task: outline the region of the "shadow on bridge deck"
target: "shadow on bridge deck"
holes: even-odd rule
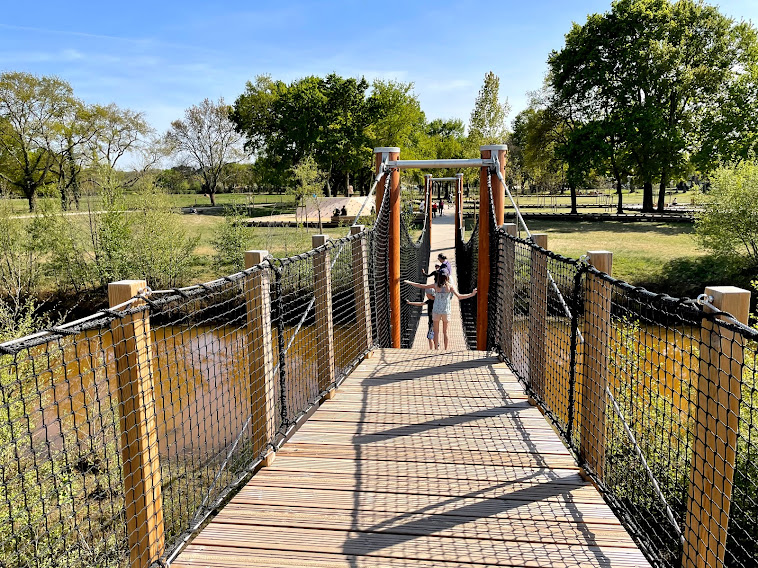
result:
[[[365,361],[341,384],[336,397],[325,402],[279,452],[273,465],[260,471],[194,540],[173,564],[177,568],[252,566],[277,567],[391,567],[558,566],[565,567],[612,566],[649,566],[645,559],[593,486],[584,480],[570,454],[537,409],[530,405],[515,377],[504,364],[482,352],[466,350],[457,300],[450,327],[451,350],[433,353],[427,349],[425,316],[412,350],[384,349]],[[434,222],[432,261],[441,250],[454,262],[452,214]]]

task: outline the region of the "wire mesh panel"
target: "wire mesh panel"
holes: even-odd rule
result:
[[[463,242],[463,231],[455,236],[456,272],[458,291],[462,294],[470,293],[477,286],[479,222],[477,219],[468,241]],[[476,349],[477,302],[475,297],[460,301],[461,314],[464,332],[469,349]]]
[[[403,284],[404,279],[414,282],[424,282],[428,279],[424,275],[429,265],[430,253],[430,241],[427,233],[428,229],[428,211],[424,212],[424,224],[421,234],[415,242],[411,238],[403,217],[401,215],[400,235],[401,299],[401,347],[410,348],[413,344],[421,315],[421,311],[404,303],[406,299],[416,302],[421,301],[425,295],[423,290]],[[432,204],[428,199],[425,207],[429,208]]]
[[[373,342],[380,347],[391,347],[389,283],[389,224],[390,218],[389,195],[389,185],[391,176],[387,175],[382,201],[369,240],[369,281],[372,316]]]

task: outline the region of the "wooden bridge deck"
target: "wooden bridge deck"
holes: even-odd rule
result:
[[[327,400],[280,451],[273,465],[260,471],[194,540],[172,565],[178,568],[250,566],[331,568],[529,566],[583,567],[598,566],[650,566],[593,486],[582,478],[574,460],[536,407],[531,406],[512,373],[488,353],[464,350],[461,333],[454,326],[450,352],[429,352],[422,334],[421,349],[383,349],[364,361],[344,382],[335,398]]]

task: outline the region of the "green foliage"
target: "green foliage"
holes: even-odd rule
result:
[[[295,183],[287,192],[295,196],[296,205],[304,205],[306,200],[310,197],[322,195],[326,175],[319,169],[315,159],[309,155],[303,158],[292,168],[292,172]]]
[[[250,239],[248,233],[251,229],[246,227],[244,223],[245,217],[233,207],[226,207],[224,214],[224,222],[216,226],[213,237],[211,242],[215,250],[214,257],[214,263],[221,270],[229,269],[236,272],[244,269],[244,252]]]
[[[12,217],[7,201],[3,199],[0,203],[0,302],[5,302],[5,309],[9,310],[14,318],[20,315],[29,297],[36,292],[40,274],[39,268],[43,252],[39,241],[35,237],[34,227],[20,219]]]
[[[714,172],[711,179],[712,183],[711,190],[703,204],[703,211],[696,219],[696,237],[702,246],[718,255],[732,256],[737,255],[747,259],[753,266],[758,265],[758,162],[746,162],[735,165],[721,167]]]
[[[500,82],[499,77],[490,71],[485,76],[483,84],[476,99],[469,121],[469,135],[475,145],[494,144],[504,143],[507,135],[505,121],[510,110],[510,106],[507,101],[501,104],[499,100],[499,90]]]

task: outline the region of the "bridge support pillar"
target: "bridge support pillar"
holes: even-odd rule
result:
[[[459,172],[456,176],[456,187],[454,195],[455,203],[454,216],[455,214],[455,234],[459,235],[463,225],[462,199],[463,179],[463,174]]]
[[[124,506],[131,568],[147,568],[159,560],[164,551],[164,525],[161,486],[161,471],[159,461],[158,435],[152,365],[153,356],[151,327],[148,312],[144,311],[123,316],[113,321],[111,325],[118,381],[119,414],[121,433],[121,449],[124,490]],[[134,297],[148,286],[145,280],[125,280],[111,283],[108,287],[109,306],[114,307]]]
[[[390,311],[390,321],[385,324],[390,326],[390,342],[392,347],[401,348],[401,320],[400,309],[401,305],[400,290],[400,177],[398,169],[393,169],[384,174],[377,185],[377,214],[379,213],[384,194],[384,188],[386,181],[386,176],[390,175],[389,218],[388,257],[388,279]],[[400,149],[396,147],[383,147],[374,149],[375,157],[375,165],[377,174],[383,160],[399,160]],[[380,318],[379,325],[385,325]],[[384,267],[377,267],[382,271]]]
[[[426,208],[424,213],[427,217],[426,223],[427,225],[427,234],[429,243],[431,249],[432,229],[432,210],[431,206],[432,202],[432,175],[427,173],[424,177],[425,181],[425,200]]]
[[[723,568],[724,562],[736,457],[741,395],[742,369],[744,358],[743,336],[722,327],[717,323],[703,319],[700,346],[700,368],[696,401],[695,432],[691,465],[687,514],[685,518],[683,568]],[[729,313],[747,325],[751,292],[735,287],[706,287],[705,294],[713,298],[712,303],[716,309]]]
[[[273,442],[276,429],[275,413],[276,401],[270,294],[271,282],[271,268],[266,266],[260,270],[252,271],[245,279],[245,289],[247,320],[247,346],[249,373],[251,416],[251,430],[253,434],[253,450],[255,455],[262,453],[268,444]],[[245,252],[244,258],[246,270],[262,264],[269,254],[267,250],[251,250]],[[275,455],[272,450],[263,457],[264,465],[271,465]]]
[[[490,172],[488,168],[480,168],[479,231],[479,236],[477,284],[478,291],[477,298],[477,350],[487,350],[488,313],[490,280],[490,264],[485,260],[490,258],[490,233],[495,227],[490,227],[490,200],[488,188],[488,177],[492,190],[492,195],[495,217],[492,221],[496,227],[502,225],[504,220],[504,187],[495,172]],[[480,147],[481,159],[491,159],[494,153],[498,160],[501,171],[503,175],[507,145],[486,145]]]
[[[583,369],[581,389],[581,406],[579,414],[580,448],[580,455],[588,466],[594,470],[599,479],[604,479],[606,435],[605,418],[607,401],[606,392],[607,385],[609,344],[611,331],[611,309],[612,305],[611,286],[593,274],[588,274],[587,279],[585,300]],[[587,251],[589,262],[595,268],[610,275],[612,271],[612,253],[607,251]]]
[[[512,360],[513,354],[514,313],[515,293],[515,242],[509,239],[504,239],[500,251],[500,263],[501,269],[499,286],[501,290],[500,296],[502,300],[500,308],[502,312],[502,325],[500,343],[501,352],[506,359]],[[509,236],[517,237],[517,225],[513,223],[504,223],[503,227]]]
[[[321,392],[327,391],[335,383],[335,368],[334,339],[332,309],[332,294],[330,253],[328,249],[324,248],[313,257],[315,310],[317,336],[319,344],[317,348],[317,365],[318,387]],[[328,235],[312,235],[312,245],[314,249],[325,246],[329,240]]]

